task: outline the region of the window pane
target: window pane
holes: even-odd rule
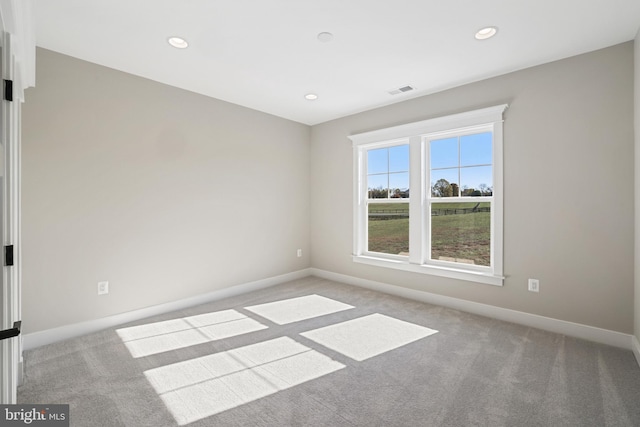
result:
[[[367,152],[368,170],[367,179],[368,199],[393,198],[409,198],[409,145],[400,145],[391,147],[370,150]]]
[[[490,202],[476,203],[466,203],[432,203],[431,208],[431,259],[445,261],[484,266],[490,266],[490,241],[491,235]]]
[[[370,203],[368,207],[368,251],[373,252],[378,252],[387,254],[408,255],[409,251],[409,203]]]
[[[409,145],[402,145],[400,146],[389,147],[389,172],[409,172]]]
[[[388,174],[383,174],[381,175],[371,175],[367,177],[368,197],[371,198],[388,198]]]
[[[403,173],[395,173],[389,174],[389,197],[394,198],[409,198],[409,175],[408,171]]]
[[[492,164],[492,133],[490,132],[476,134],[463,136],[460,139],[460,160],[461,166],[469,166],[486,164]]]
[[[458,196],[458,176],[459,168],[447,169],[431,171],[431,182],[430,184],[432,197],[454,197]]]
[[[368,158],[367,157],[368,174],[383,173],[388,173],[388,148],[383,148],[379,149],[370,150],[367,152]]]
[[[463,195],[468,196],[487,196],[492,195],[493,182],[492,175],[492,166],[483,166],[479,167],[474,167],[460,168],[462,188],[464,190]]]
[[[458,145],[458,137],[430,141],[430,169],[439,168],[455,167],[459,166]]]

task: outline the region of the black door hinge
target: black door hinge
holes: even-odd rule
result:
[[[13,328],[5,330],[0,331],[0,340],[2,340],[10,338],[17,336],[21,333],[21,321],[17,321],[15,322],[14,323]]]
[[[4,265],[7,266],[13,266],[14,264],[14,246],[12,245],[7,245],[9,246],[5,246],[5,260]]]
[[[13,81],[11,80],[4,80],[4,99],[8,101],[13,101]]]

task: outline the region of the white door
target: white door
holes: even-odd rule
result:
[[[0,131],[0,235],[1,243],[0,257],[2,268],[0,278],[2,289],[0,308],[0,351],[0,371],[1,377],[0,400],[2,404],[16,404],[16,393],[21,374],[22,337],[19,335],[21,310],[20,301],[20,287],[17,251],[19,242],[19,183],[20,151],[19,139],[20,125],[20,101],[12,100],[13,74],[15,66],[12,53],[11,36],[4,28],[0,28],[0,68],[1,72]]]

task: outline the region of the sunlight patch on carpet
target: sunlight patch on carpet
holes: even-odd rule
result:
[[[240,335],[268,328],[268,327],[234,310],[226,310],[192,316],[119,329],[116,331],[134,358],[142,357]]]
[[[288,299],[274,302],[245,307],[245,309],[257,314],[279,325],[287,324],[299,321],[322,316],[354,308],[353,306],[325,297],[313,294],[306,296]]]
[[[323,376],[341,369],[346,366],[303,345],[288,337],[282,337],[235,349],[169,365],[145,371],[145,375],[172,414],[179,425],[184,425],[273,394],[286,389]]]
[[[305,337],[355,360],[362,361],[381,354],[398,348],[410,343],[437,333],[438,331],[377,313],[370,315],[309,331],[300,334]]]

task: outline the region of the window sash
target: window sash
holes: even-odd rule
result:
[[[373,252],[368,249],[369,243],[369,225],[368,212],[370,204],[392,203],[393,204],[408,203],[410,211],[409,216],[409,248],[411,248],[411,205],[412,189],[414,185],[420,186],[419,181],[414,182],[413,176],[415,168],[412,162],[413,154],[411,153],[412,147],[411,138],[399,138],[388,141],[383,141],[367,145],[358,150],[357,156],[359,169],[356,173],[356,177],[358,184],[358,213],[354,222],[354,228],[359,230],[359,240],[354,247],[354,253],[358,253],[363,255],[385,259],[406,262],[408,258],[407,256],[380,252]],[[410,177],[409,184],[410,197],[406,198],[369,198],[368,165],[368,151],[383,148],[389,148],[403,145],[408,145],[410,150],[409,159],[409,173]]]
[[[495,188],[495,173],[496,169],[494,152],[496,152],[494,131],[495,125],[491,123],[482,125],[433,133],[423,136],[422,140],[425,156],[419,160],[424,160],[425,175],[424,180],[426,187],[423,213],[428,219],[422,238],[424,252],[421,260],[423,264],[445,267],[451,267],[489,273],[494,272],[494,265],[496,246],[494,231],[499,225],[494,214]],[[432,224],[433,218],[431,214],[433,204],[483,202],[483,201],[491,203],[490,220],[490,240],[489,249],[490,264],[486,266],[456,262],[432,259],[433,228]],[[475,135],[481,133],[491,133],[492,139],[491,147],[492,151],[492,163],[487,166],[492,166],[492,196],[462,196],[462,190],[461,171],[467,166],[462,166],[460,159],[461,155],[460,149],[461,137]],[[431,168],[431,142],[448,138],[457,138],[458,159],[457,166],[448,168],[456,170],[458,178],[457,184],[459,195],[450,197],[441,197],[433,196],[431,190],[432,172],[445,168]],[[480,165],[472,165],[475,167]]]

